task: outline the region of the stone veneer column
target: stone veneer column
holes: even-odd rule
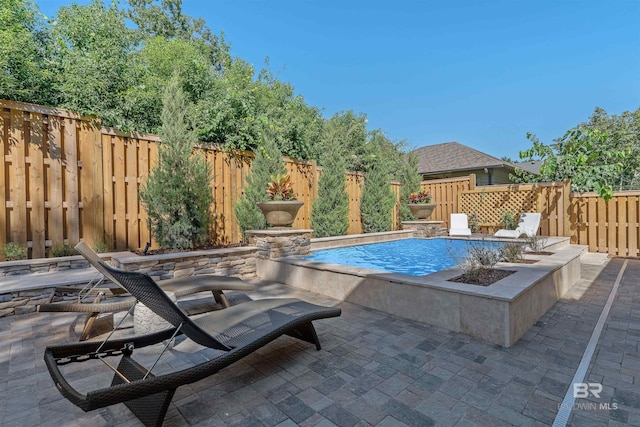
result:
[[[448,230],[442,226],[443,221],[419,220],[415,220],[413,221],[402,221],[403,230],[407,230],[411,229],[415,230],[415,237],[429,237],[448,236]]]
[[[257,247],[257,257],[265,259],[270,259],[291,256],[308,255],[310,252],[310,241],[312,229],[300,229],[278,228],[277,229],[257,230],[251,230],[247,231],[249,238],[249,244]]]

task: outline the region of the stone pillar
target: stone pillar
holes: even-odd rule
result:
[[[134,332],[137,336],[144,335],[159,331],[171,327],[172,325],[159,316],[144,304],[140,302],[137,302],[134,311]],[[175,302],[176,300],[175,294],[171,292],[166,292],[170,299]]]
[[[415,237],[425,238],[429,237],[448,236],[448,230],[442,226],[443,221],[419,220],[415,220],[413,221],[402,221],[403,230],[413,229]]]
[[[270,259],[291,256],[302,256],[310,254],[310,241],[312,230],[308,229],[297,229],[282,228],[278,229],[254,230],[247,231],[249,238],[249,244],[257,247],[257,257],[264,259]]]

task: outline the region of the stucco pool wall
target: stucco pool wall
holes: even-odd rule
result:
[[[487,287],[470,285],[447,281],[461,274],[461,269],[454,268],[419,277],[390,273],[382,271],[302,260],[298,258],[258,259],[256,267],[259,278],[276,281],[396,315],[467,334],[506,347],[513,345],[580,277],[580,257],[587,249],[583,246],[556,243],[553,255],[527,255],[528,259],[537,260],[535,264],[519,264],[499,263],[498,268],[513,270],[513,274]]]

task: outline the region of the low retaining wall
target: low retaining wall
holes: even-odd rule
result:
[[[60,298],[73,300],[73,296],[57,295],[54,288],[66,285],[84,284],[99,275],[82,256],[72,256],[46,259],[0,262],[0,317],[36,311],[38,304],[47,303]],[[116,267],[128,271],[139,271],[147,273],[156,280],[207,274],[225,276],[237,276],[245,279],[256,278],[256,258],[257,248],[252,246],[236,248],[227,248],[155,255],[140,256],[129,252],[119,252],[99,255]]]
[[[111,259],[114,267],[127,271],[140,271],[148,274],[155,280],[161,280],[196,275],[208,274],[226,276],[238,276],[242,278],[256,278],[256,267],[255,260],[257,248],[253,246],[246,247],[217,249],[143,256],[121,256],[115,253]]]
[[[34,274],[85,268],[89,266],[88,262],[81,256],[71,256],[67,257],[47,258],[32,260],[25,260],[0,262],[0,277],[17,275]]]
[[[258,259],[257,272],[259,277],[266,280],[272,280],[392,314],[460,332],[506,347],[513,345],[580,277],[580,255],[587,250],[585,246],[570,245],[556,250],[552,256],[528,255],[527,259],[538,260],[533,264],[499,264],[498,268],[516,271],[515,273],[489,286],[485,287],[447,281],[462,274],[460,269],[454,268],[419,277],[290,258],[274,260]]]

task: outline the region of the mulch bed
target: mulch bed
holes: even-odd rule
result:
[[[483,269],[478,273],[471,275],[466,273],[464,274],[448,280],[451,282],[462,283],[481,286],[488,286],[514,273],[514,271],[503,270],[497,269]]]

